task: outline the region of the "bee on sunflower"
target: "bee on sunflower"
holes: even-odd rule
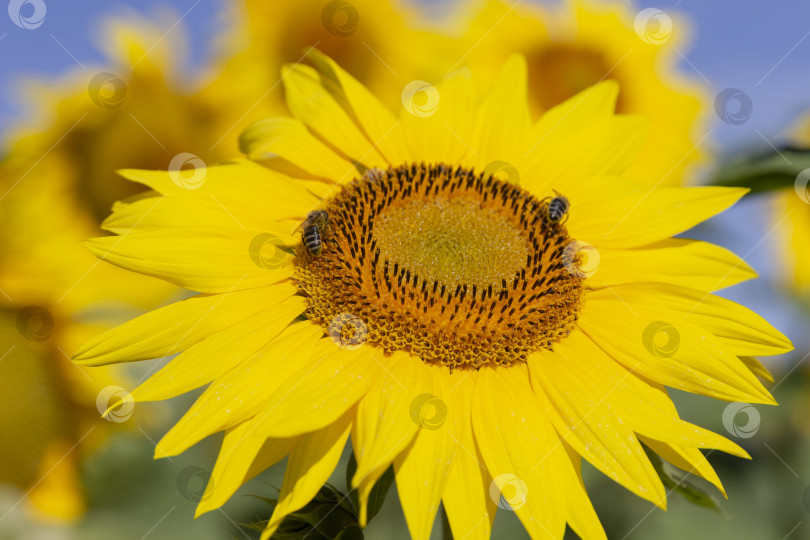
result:
[[[645,118],[614,113],[619,86],[610,80],[582,91],[532,122],[527,95],[527,64],[522,56],[510,57],[483,97],[464,68],[434,86],[418,80],[404,88],[399,116],[390,113],[366,88],[327,56],[310,50],[315,68],[300,64],[284,67],[283,78],[291,117],[259,121],[242,134],[241,145],[248,157],[205,168],[203,180],[189,190],[168,171],[124,170],[121,174],[154,190],[150,196],[116,204],[104,227],[117,235],[89,240],[90,250],[108,262],[182,286],[198,294],[140,317],[89,341],[74,358],[80,365],[95,366],[179,354],[131,393],[136,401],[163,400],[207,385],[197,401],[157,445],[156,456],[177,455],[205,437],[224,430],[224,440],[198,514],[220,507],[247,480],[289,455],[279,500],[261,538],[270,538],[287,515],[305,506],[328,480],[349,438],[358,464],[350,483],[358,491],[362,526],[371,489],[391,465],[411,537],[428,539],[440,502],[456,538],[488,538],[497,507],[515,511],[532,538],[562,538],[567,524],[584,539],[606,537],[579,475],[582,458],[637,495],[665,508],[666,493],[644,446],[676,466],[702,476],[722,490],[721,482],[700,450],[711,448],[746,457],[745,451],[724,438],[680,419],[666,386],[731,401],[775,403],[755,374],[767,374],[754,357],[790,351],[791,343],[755,313],[711,293],[754,276],[742,260],[717,245],[673,237],[731,206],[745,189],[655,187],[625,175],[646,141]]]

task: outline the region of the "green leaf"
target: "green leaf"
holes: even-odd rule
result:
[[[720,165],[709,183],[713,185],[747,187],[753,192],[761,192],[795,187],[798,174],[806,169],[810,169],[810,150],[786,147],[762,153],[742,156]]]
[[[727,515],[716,498],[709,494],[701,488],[688,481],[686,474],[681,472],[662,460],[660,456],[644,445],[645,451],[653,466],[660,478],[667,492],[676,492],[693,504],[713,510],[722,515]]]

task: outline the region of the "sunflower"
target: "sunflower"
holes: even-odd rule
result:
[[[625,175],[645,141],[646,119],[614,113],[619,86],[608,80],[553,108],[532,124],[527,97],[527,61],[511,56],[481,99],[467,69],[452,73],[438,85],[406,89],[399,117],[391,113],[363,86],[328,57],[311,50],[315,68],[299,64],[284,68],[284,85],[292,118],[272,118],[253,125],[241,137],[248,157],[209,167],[195,189],[184,189],[165,171],[124,170],[121,174],[154,190],[152,196],[118,204],[103,226],[117,235],[89,240],[90,250],[108,262],[180,285],[200,294],[144,315],[87,342],[74,360],[89,367],[179,354],[131,393],[136,401],[162,400],[207,386],[188,411],[157,445],[156,456],[176,455],[213,433],[225,431],[222,447],[197,515],[220,507],[245,481],[289,455],[279,501],[261,538],[269,538],[286,515],[304,506],[329,478],[349,437],[358,463],[351,485],[358,490],[362,526],[371,487],[391,465],[411,536],[427,539],[441,502],[456,538],[488,538],[496,508],[515,511],[533,538],[562,538],[567,523],[583,538],[605,538],[580,476],[582,458],[637,495],[665,508],[667,496],[642,444],[677,466],[723,487],[700,449],[715,449],[746,457],[736,444],[679,418],[666,386],[731,401],[775,403],[755,374],[768,375],[753,356],[789,351],[790,342],[756,314],[711,292],[755,276],[734,254],[708,243],[672,237],[730,206],[746,192],[736,188],[651,188]]]
[[[533,90],[530,96],[531,111],[539,113],[546,111],[602,80],[616,80],[621,88],[616,104],[617,113],[642,114],[650,119],[649,134],[638,157],[628,170],[629,174],[656,184],[672,186],[682,183],[687,166],[700,162],[701,151],[695,148],[695,135],[701,107],[708,102],[700,86],[680,74],[675,66],[681,59],[677,52],[686,45],[688,22],[665,13],[638,13],[623,1],[567,0],[553,7],[529,3],[512,4],[498,0],[485,0],[470,4],[467,9],[459,10],[453,25],[461,30],[454,59],[462,56],[475,73],[490,77],[510,54],[518,52],[527,58],[529,82]]]

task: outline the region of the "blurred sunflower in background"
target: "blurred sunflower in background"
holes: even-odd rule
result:
[[[178,289],[97,263],[82,247],[84,237],[98,233],[98,222],[114,201],[137,192],[113,173],[116,168],[135,163],[165,168],[171,155],[194,146],[206,117],[200,106],[179,95],[166,76],[175,70],[174,57],[183,41],[180,36],[148,51],[161,35],[149,23],[132,18],[126,23],[116,19],[106,22],[103,42],[109,60],[103,71],[77,70],[58,82],[26,82],[25,94],[37,116],[29,125],[5,133],[7,152],[0,163],[2,194],[0,201],[0,288],[3,292],[3,345],[8,357],[0,365],[0,377],[5,403],[0,416],[3,458],[0,462],[0,480],[20,487],[37,515],[56,520],[76,520],[84,510],[84,493],[78,477],[79,464],[117,425],[101,420],[95,401],[102,391],[124,380],[120,369],[87,372],[69,362],[78,345],[101,328],[165,301]]]
[[[459,52],[452,58],[462,58],[482,80],[491,80],[499,65],[511,54],[517,52],[526,56],[531,93],[529,98],[531,110],[536,114],[546,111],[603,80],[616,80],[620,88],[616,107],[619,114],[645,114],[650,120],[650,131],[638,158],[627,172],[632,176],[644,179],[654,185],[672,186],[693,180],[690,165],[698,164],[707,157],[695,146],[699,139],[695,134],[708,101],[702,87],[679,73],[676,64],[682,60],[678,49],[687,46],[689,23],[654,9],[639,11],[624,1],[572,0],[551,5],[526,2],[516,4],[499,0],[483,0],[478,2],[460,3],[452,27],[461,34],[454,44]]]
[[[810,170],[806,169],[797,173],[793,187],[777,192],[772,203],[772,218],[778,240],[775,244],[775,253],[783,262],[780,266],[780,278],[788,289],[795,291],[802,300],[810,302],[810,242],[806,231],[810,231],[810,189]],[[810,149],[810,116],[805,116],[794,130],[791,138],[795,148]],[[793,169],[799,165],[791,165]]]
[[[269,2],[260,0],[229,3],[222,16],[229,30],[220,37],[219,48],[221,66],[201,94],[216,106],[243,109],[238,118],[220,116],[222,124],[214,127],[230,142],[226,146],[232,155],[237,151],[236,140],[245,127],[255,120],[286,111],[280,75],[281,66],[286,63],[305,61],[307,48],[316,47],[357,74],[359,79],[392,106],[399,101],[403,87],[414,78],[430,79],[441,75],[444,62],[434,55],[439,43],[446,43],[448,38],[422,29],[426,22],[422,13],[414,3],[392,0],[361,0],[349,2],[341,0],[305,0],[294,2]]]
[[[527,96],[528,65],[522,56],[510,57],[485,94],[463,68],[434,86],[420,83],[404,93],[397,117],[357,80],[321,52],[307,52],[316,69],[299,63],[284,67],[283,82],[292,117],[276,117],[251,125],[240,140],[249,158],[201,169],[200,182],[188,190],[173,171],[126,170],[123,175],[153,190],[139,199],[119,202],[103,227],[120,236],[97,238],[88,243],[95,255],[116,265],[174,283],[199,294],[134,319],[89,341],[75,356],[81,366],[94,366],[180,354],[132,392],[139,402],[166,399],[208,385],[192,407],[158,444],[156,455],[177,455],[209,435],[225,430],[221,452],[198,513],[218,508],[248,479],[289,455],[278,503],[261,537],[268,538],[289,514],[305,506],[328,480],[350,436],[357,464],[351,483],[359,492],[359,524],[366,525],[366,502],[376,481],[392,466],[411,536],[426,539],[442,502],[455,537],[488,538],[496,508],[515,511],[531,536],[562,538],[567,524],[583,538],[605,538],[579,474],[582,457],[635,494],[665,508],[665,490],[644,448],[722,488],[722,484],[699,449],[711,448],[746,457],[745,451],[726,439],[679,419],[666,386],[725,400],[774,404],[755,374],[768,375],[754,357],[790,351],[790,342],[755,313],[711,293],[755,275],[736,255],[709,243],[671,237],[732,206],[745,189],[648,187],[653,181],[628,175],[647,138],[647,121],[636,115],[614,114],[620,90],[616,82],[604,81],[551,108],[533,123]],[[492,163],[510,163],[518,175],[494,169]]]

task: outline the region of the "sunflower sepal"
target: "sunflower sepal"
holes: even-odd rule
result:
[[[311,502],[299,510],[288,515],[271,537],[272,540],[294,540],[306,538],[316,540],[362,540],[364,536],[362,530],[357,521],[356,513],[353,508],[348,502],[348,495],[344,494],[332,485],[325,484]],[[270,520],[268,519],[245,525],[249,529],[261,532],[265,530]],[[252,495],[256,498],[265,502],[274,508],[279,500]]]
[[[691,504],[713,510],[725,518],[729,517],[716,498],[707,492],[702,488],[689,481],[686,475],[677,471],[667,463],[657,454],[645,445],[643,447],[650,461],[668,493],[677,493]]]
[[[389,467],[374,485],[369,494],[367,505],[367,522],[371,522],[379,512],[383,505],[388,492],[394,481],[394,472],[393,467]],[[357,462],[353,453],[352,453],[346,469],[346,482],[347,486],[351,486],[351,480],[354,476],[357,469]],[[360,504],[357,489],[352,489],[349,493],[349,497],[354,507],[359,514]]]

